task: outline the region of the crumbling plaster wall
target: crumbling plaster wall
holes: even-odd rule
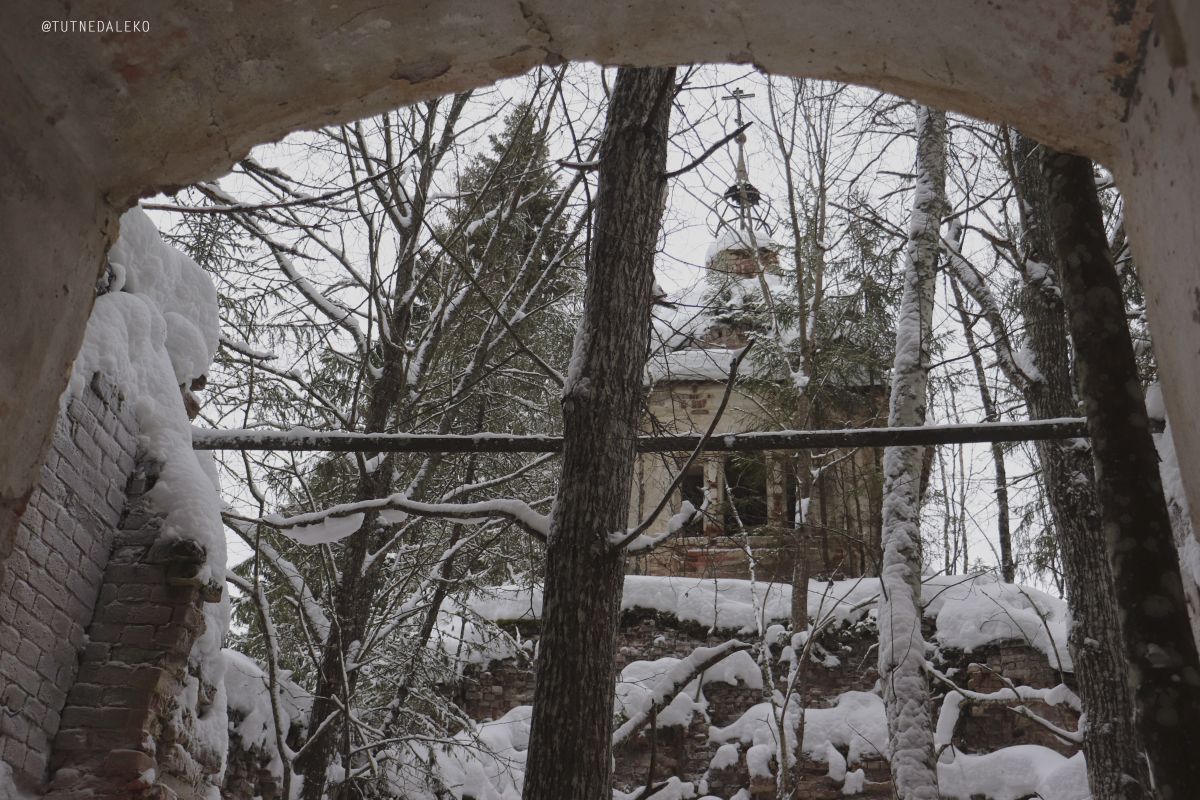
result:
[[[53,424],[50,412],[79,344],[94,282],[118,212],[148,192],[220,174],[253,146],[296,129],[345,120],[569,59],[641,64],[717,61],[752,63],[774,73],[835,78],[870,85],[987,119],[1006,120],[1056,147],[1086,153],[1112,168],[1131,201],[1128,228],[1147,287],[1150,319],[1194,518],[1200,509],[1200,274],[1193,256],[1200,248],[1195,212],[1200,195],[1200,9],[1181,0],[1161,0],[1151,36],[1152,0],[1014,0],[1005,4],[981,0],[825,0],[821,2],[684,0],[669,4],[648,0],[598,4],[581,0],[395,2],[298,0],[283,7],[271,0],[250,0],[231,5],[190,0],[169,4],[140,0],[75,3],[16,0],[6,5],[0,33],[0,94],[7,110],[0,122],[0,240],[8,247],[0,266],[6,291],[0,299],[0,442],[0,536],[10,536],[37,475]],[[112,35],[40,34],[42,19],[147,19],[151,32]]]

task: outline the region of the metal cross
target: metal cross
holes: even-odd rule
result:
[[[742,111],[742,100],[755,97],[754,93],[748,93],[736,87],[730,94],[722,98],[724,100],[735,100],[737,110],[736,115],[736,121],[739,126],[743,124]]]

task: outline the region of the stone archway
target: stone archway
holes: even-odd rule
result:
[[[68,4],[15,0],[6,7],[0,42],[0,187],[0,239],[7,247],[0,269],[0,564],[10,544],[9,534],[36,479],[62,391],[91,305],[92,287],[120,211],[152,191],[220,174],[256,144],[310,127],[473,86],[565,59],[641,64],[729,61],[751,63],[775,73],[825,77],[865,84],[987,119],[1006,120],[1056,147],[1085,153],[1111,167],[1130,201],[1129,231],[1141,265],[1164,386],[1191,507],[1200,512],[1200,271],[1200,225],[1200,9],[1181,0],[1133,0],[1011,0],[891,0],[750,1],[642,0],[597,3],[580,0],[341,2],[250,0],[233,4],[133,0],[90,3],[85,11]],[[150,31],[121,33],[41,32],[45,22],[145,20]]]

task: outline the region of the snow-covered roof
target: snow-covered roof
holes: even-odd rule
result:
[[[666,352],[659,352],[652,356],[647,365],[648,376],[651,382],[701,380],[723,380],[728,377],[731,363],[738,350],[723,348],[693,348]]]
[[[732,250],[751,250],[756,246],[761,249],[771,249],[783,246],[766,229],[760,226],[753,227],[749,230],[733,227],[726,225],[719,230],[717,236],[708,247],[705,260],[707,264],[722,252]]]
[[[776,299],[789,289],[786,278],[775,273],[765,273],[760,276],[737,276],[722,273],[716,282],[708,277],[670,295],[665,303],[654,308],[654,348],[647,366],[647,379],[652,382],[675,380],[722,380],[727,377],[730,362],[737,349],[704,345],[704,341],[713,341],[709,334],[728,323],[729,314],[737,315],[764,306],[763,283]],[[742,373],[747,374],[753,367],[753,363],[743,365]],[[785,337],[791,333],[787,330],[781,332]]]

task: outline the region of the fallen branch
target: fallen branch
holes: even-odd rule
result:
[[[671,703],[681,690],[697,677],[732,654],[751,649],[751,645],[735,640],[731,640],[715,647],[702,647],[695,650],[690,656],[679,663],[658,682],[653,691],[653,699],[651,705],[626,720],[612,735],[612,745],[616,745],[638,732]]]

